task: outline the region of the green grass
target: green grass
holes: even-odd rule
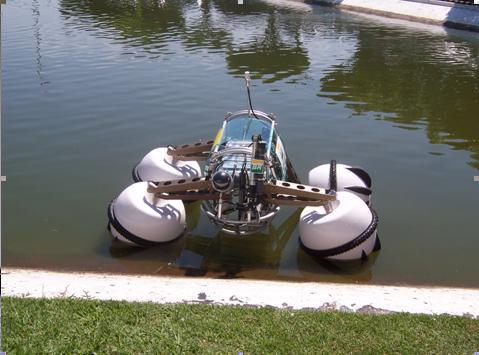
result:
[[[218,353],[243,354],[260,353],[348,353],[352,352],[371,353],[456,353],[471,354],[479,349],[479,321],[463,317],[441,316],[426,316],[405,314],[377,315],[331,312],[278,310],[270,308],[248,308],[200,305],[160,305],[145,303],[107,302],[66,299],[49,300],[40,299],[3,298],[2,303],[3,350],[9,354],[72,353]]]

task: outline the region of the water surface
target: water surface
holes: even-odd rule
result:
[[[479,184],[472,181],[479,172],[479,39],[477,34],[353,14],[332,9],[285,2],[249,2],[241,6],[230,0],[194,1],[11,0],[2,7],[3,99],[3,172],[9,179],[3,186],[2,260],[4,265],[113,272],[373,283],[479,286],[477,255]],[[226,112],[246,108],[242,74],[247,69],[254,77],[253,102],[257,109],[276,113],[288,153],[303,180],[311,168],[332,159],[364,167],[373,176],[373,204],[380,217],[380,236],[384,248],[363,265],[334,265],[312,258],[299,248],[297,222],[299,211],[285,207],[273,225],[262,234],[240,239],[222,235],[200,213],[198,203],[188,206],[189,232],[174,243],[146,250],[122,248],[112,241],[106,230],[106,204],[132,182],[130,172],[134,164],[151,149],[169,144],[180,144],[213,137]]]

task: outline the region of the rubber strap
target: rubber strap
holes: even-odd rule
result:
[[[371,189],[365,187],[357,186],[351,186],[349,187],[345,187],[345,189],[350,191],[354,192],[368,196],[372,194],[372,193]]]
[[[381,249],[382,246],[381,245],[380,238],[379,240],[379,236],[377,233],[375,244],[373,250],[373,251],[377,251]]]
[[[333,248],[321,250],[317,250],[311,249],[307,247],[301,242],[302,247],[307,251],[312,254],[321,257],[329,257],[341,254],[351,250],[358,246],[364,242],[373,234],[377,227],[378,223],[378,217],[375,211],[370,207],[372,215],[372,220],[368,227],[358,236],[352,240],[340,246]]]
[[[329,189],[333,191],[337,191],[337,171],[336,167],[337,163],[336,160],[331,160],[330,166],[329,181]]]
[[[368,188],[371,188],[372,186],[372,180],[369,174],[363,169],[359,167],[349,167],[345,169],[347,169],[354,173],[357,176],[365,183]]]
[[[366,254],[364,250],[363,249],[361,255],[361,259],[362,261],[366,261],[368,260],[368,256]]]
[[[137,164],[133,167],[132,172],[132,177],[134,181],[135,182],[139,182],[143,181],[139,176],[137,170],[138,164]]]
[[[123,237],[136,244],[140,246],[149,247],[157,245],[163,242],[157,242],[146,240],[133,234],[123,227],[115,217],[113,210],[113,204],[114,200],[109,203],[108,209],[108,216],[111,226],[113,226],[115,230],[119,232]]]

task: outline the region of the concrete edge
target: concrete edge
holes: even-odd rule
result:
[[[259,281],[255,280],[233,279],[182,278],[154,276],[56,272],[41,270],[10,268],[3,268],[1,276],[1,292],[3,296],[38,298],[72,298],[102,300],[111,300],[135,302],[150,302],[163,304],[194,303],[219,305],[265,307],[285,309],[337,310],[349,312],[384,314],[400,312],[435,315],[444,314],[479,318],[479,289],[408,287],[299,282]]]
[[[475,8],[469,5],[453,4],[442,4],[425,0],[396,0],[392,1],[372,0],[305,0],[306,3],[335,7],[349,11],[369,14],[410,21],[443,26],[456,29],[479,32],[479,7]]]

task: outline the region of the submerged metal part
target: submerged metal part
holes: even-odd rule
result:
[[[270,211],[268,213],[264,214],[257,219],[248,221],[228,219],[222,216],[218,217],[210,201],[204,201],[202,205],[202,209],[208,217],[213,223],[221,228],[221,230],[228,234],[239,235],[248,235],[256,233],[262,230],[270,223],[280,210],[280,206],[273,206],[274,208]]]

